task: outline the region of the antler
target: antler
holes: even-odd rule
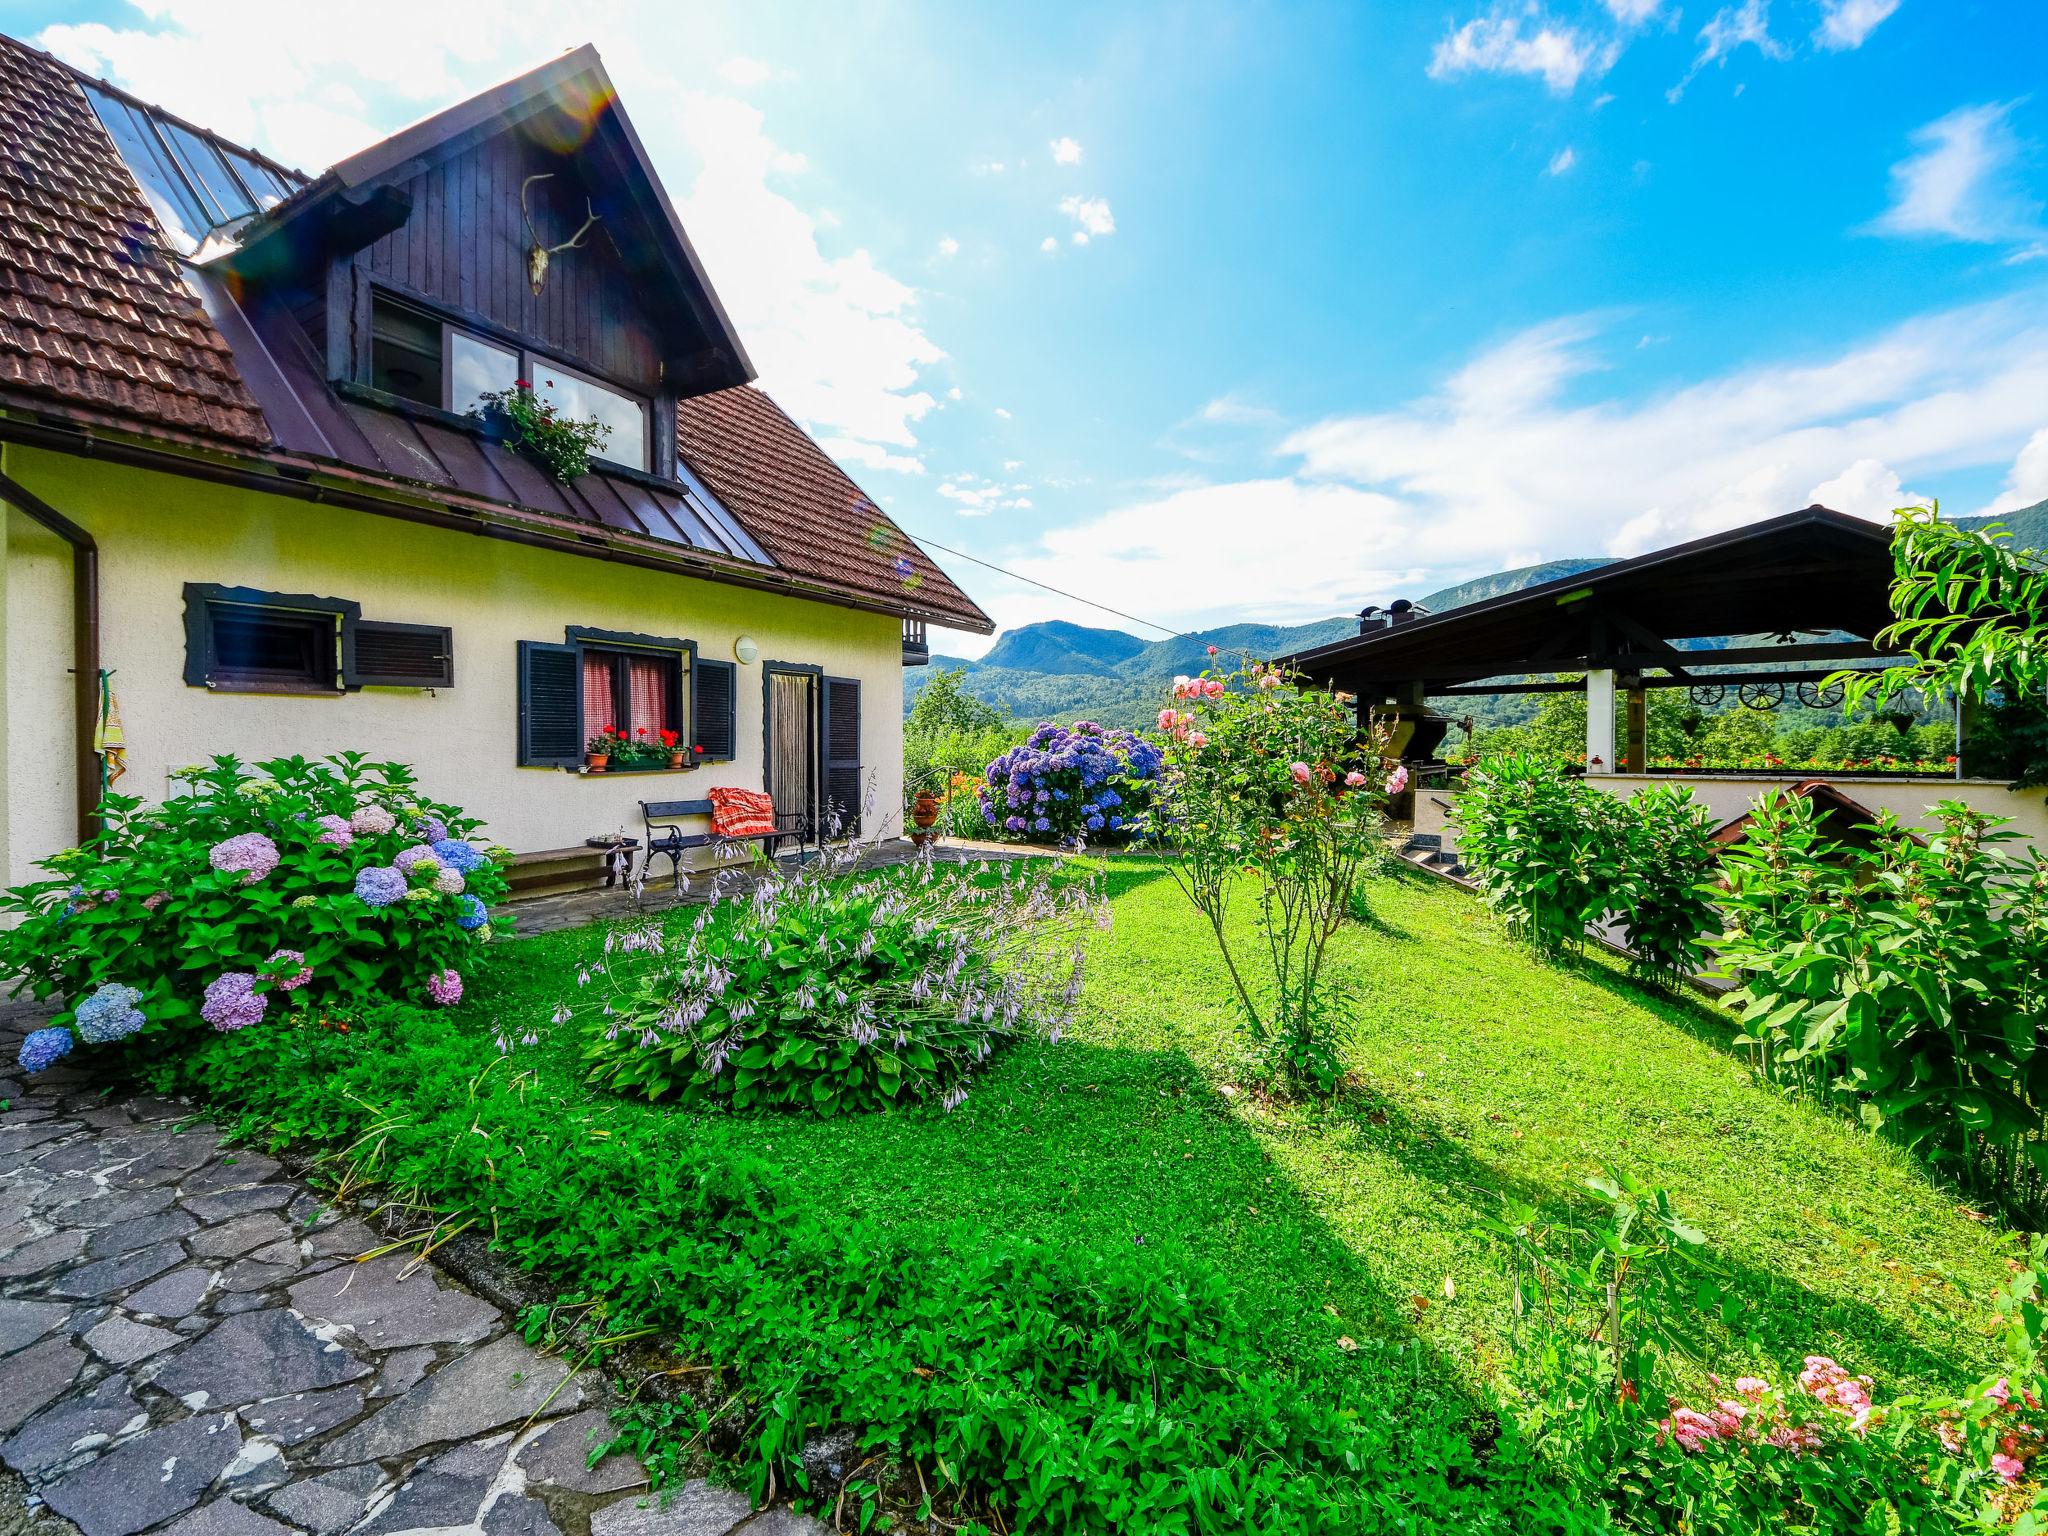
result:
[[[589,231],[599,220],[592,202],[586,197],[587,219],[568,240],[552,246],[544,245],[533,224],[527,204],[527,189],[533,182],[552,178],[554,173],[536,173],[525,178],[521,185],[521,208],[531,242],[527,250],[526,257],[530,287],[535,295],[539,295],[544,287],[551,254],[580,247]]]
[[[547,248],[552,253],[579,247],[589,230],[599,219],[590,200],[586,199],[587,218],[585,222],[569,240]]]
[[[553,178],[554,173],[538,173],[525,177],[521,184],[520,200],[523,219],[535,247],[541,247],[542,243],[537,231],[533,225],[527,203],[527,189],[534,182]]]

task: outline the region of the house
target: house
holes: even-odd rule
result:
[[[584,48],[438,114],[310,178],[118,91],[10,38],[0,44],[0,499],[6,503],[0,721],[7,803],[0,848],[10,882],[91,829],[102,788],[159,798],[179,768],[213,757],[361,751],[414,764],[429,792],[465,805],[516,851],[559,849],[639,824],[639,800],[700,799],[713,784],[764,788],[814,826],[870,803],[891,819],[900,803],[901,666],[923,661],[926,624],[989,632],[990,621],[764,392],[596,54]],[[565,414],[609,429],[586,474],[557,479],[471,407],[523,381]],[[585,772],[584,742],[605,727],[678,733],[687,765],[650,772]]]

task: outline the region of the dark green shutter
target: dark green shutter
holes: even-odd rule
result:
[[[452,628],[381,621],[357,620],[351,627],[351,658],[343,680],[350,686],[448,687],[453,685]]]
[[[519,762],[521,766],[575,767],[583,759],[582,671],[580,650],[577,646],[524,641],[518,642]]]
[[[823,679],[823,750],[824,824],[829,831],[836,816],[839,836],[856,836],[860,831],[865,787],[862,774],[861,753],[860,682],[852,679],[827,677]]]
[[[733,662],[708,660],[698,657],[692,663],[692,700],[690,713],[693,746],[702,750],[693,754],[701,761],[730,761],[736,756],[736,666]]]

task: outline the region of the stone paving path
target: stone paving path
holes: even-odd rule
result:
[[[405,1253],[355,1262],[384,1241],[360,1222],[325,1209],[269,1158],[229,1147],[187,1107],[158,1099],[103,1100],[82,1070],[60,1066],[30,1081],[0,1080],[0,1458],[28,1487],[27,1510],[0,1508],[0,1530],[18,1529],[44,1506],[88,1536],[395,1536],[412,1530],[474,1536],[822,1536],[825,1526],[782,1508],[753,1513],[745,1496],[697,1480],[655,1498],[636,1462],[616,1457],[586,1471],[590,1436],[605,1425],[605,1382],[528,1348],[498,1308]],[[15,1031],[0,1023],[0,1064],[14,1061]],[[0,1486],[0,1506],[25,1502]]]

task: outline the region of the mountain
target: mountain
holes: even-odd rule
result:
[[[2001,526],[2011,533],[2010,544],[2017,548],[2048,551],[2048,499],[2030,506],[1995,515],[1958,518],[1953,520],[1957,526],[1969,529],[1979,529],[1995,525]]]
[[[1431,614],[1510,594],[1541,583],[1577,575],[1610,563],[1606,558],[1588,557],[1558,559],[1477,578],[1442,589],[1420,600],[1419,605]]]
[[[983,668],[1041,673],[1110,675],[1123,663],[1148,649],[1146,642],[1121,630],[1085,627],[1061,621],[1047,621],[1005,632],[980,662]]]

